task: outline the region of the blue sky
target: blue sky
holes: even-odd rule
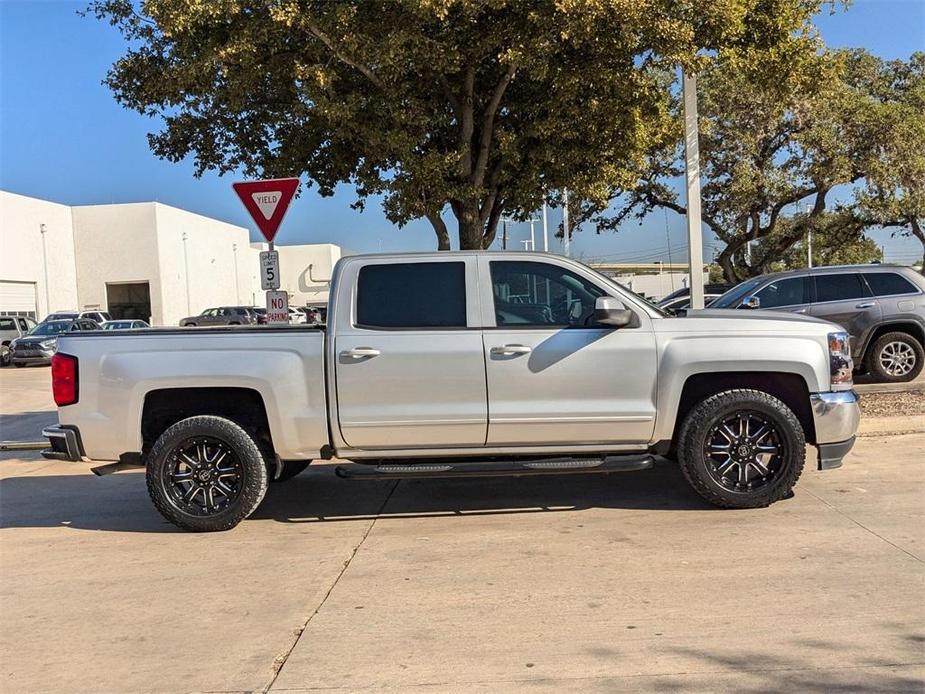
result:
[[[174,164],[156,159],[147,148],[146,133],[159,129],[159,123],[119,107],[101,82],[110,64],[122,54],[125,46],[117,31],[106,24],[76,14],[86,3],[1,0],[0,5],[0,189],[72,205],[155,200],[248,227],[255,241],[260,236],[232,191],[230,178],[207,174],[196,180],[191,162]],[[294,203],[277,237],[279,243],[333,242],[357,251],[430,250],[436,243],[429,223],[419,220],[399,230],[388,222],[373,199],[362,214],[348,207],[355,197],[346,186],[331,198],[322,198],[311,190]],[[885,58],[906,58],[915,50],[925,50],[925,0],[856,0],[848,10],[820,16],[817,24],[828,44],[834,47],[863,47]],[[685,259],[684,218],[658,212],[639,224],[630,221],[618,234],[599,236],[588,230],[574,236],[572,255],[621,259],[667,259],[669,237],[674,261]],[[888,233],[873,235],[886,246],[888,258],[922,257],[916,240],[891,240]],[[512,248],[529,236],[528,226],[511,225]],[[560,213],[550,211],[550,229],[559,222]],[[551,238],[551,250],[560,251],[559,242]]]

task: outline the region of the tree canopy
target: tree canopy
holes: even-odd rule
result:
[[[720,54],[736,54],[744,69],[783,59],[812,37],[810,21],[824,0],[494,0],[370,0],[346,2],[311,0],[146,0],[137,14],[132,0],[97,0],[89,11],[117,26],[128,41],[127,53],[113,65],[106,81],[121,104],[162,120],[164,128],[148,137],[155,154],[173,161],[193,156],[199,174],[207,170],[268,177],[306,175],[322,195],[331,195],[340,182],[354,185],[359,208],[370,195],[383,195],[386,216],[398,226],[421,216],[432,222],[440,249],[450,248],[450,233],[442,215],[448,207],[457,221],[460,248],[485,248],[493,241],[500,215],[527,216],[553,191],[567,187],[588,205],[603,210],[614,191],[633,189],[650,155],[675,137],[670,85],[678,66],[704,71]],[[710,144],[736,124],[717,119]],[[717,105],[723,98],[719,82],[709,98]],[[740,112],[748,107],[748,98],[734,95]],[[727,167],[740,168],[717,157],[714,168]]]
[[[767,271],[811,231],[821,243],[857,243],[865,230],[877,226],[892,226],[919,237],[925,244],[925,193],[925,89],[923,85],[924,54],[914,54],[910,61],[885,62],[861,50],[820,51],[808,41],[770,60],[756,61],[734,50],[706,67],[700,77],[700,138],[703,220],[725,245],[716,259],[730,282]],[[629,217],[641,217],[659,207],[687,213],[676,192],[676,183],[683,174],[680,107],[675,100],[675,133],[652,148],[635,184],[628,189],[612,191],[616,205],[603,207],[594,202],[583,204],[580,218],[593,220],[601,231],[615,228]]]

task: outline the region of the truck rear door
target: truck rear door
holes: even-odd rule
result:
[[[374,259],[349,266],[341,278],[337,302],[348,302],[348,308],[339,303],[334,315],[334,347],[338,421],[343,440],[352,448],[411,448],[485,445],[487,426],[487,402],[483,348],[479,320],[477,282],[478,274],[476,256],[449,256],[445,259]]]

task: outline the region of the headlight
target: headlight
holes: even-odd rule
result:
[[[851,357],[850,337],[847,332],[828,333],[828,349],[829,353],[831,385],[840,389],[844,389],[853,385],[853,361]]]
[[[40,342],[41,347],[44,349],[52,349],[56,348],[56,339],[48,339]]]

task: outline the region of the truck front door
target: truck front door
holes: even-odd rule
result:
[[[355,448],[401,448],[481,446],[485,443],[487,420],[485,367],[477,303],[477,268],[475,256],[449,257],[445,260],[430,258],[421,261],[377,259],[349,267],[339,282],[342,288],[335,300],[349,305],[338,304],[333,314],[335,374],[339,428],[346,445]]]
[[[554,261],[509,261],[480,258],[483,321],[486,326],[483,335],[486,359],[489,408],[488,446],[524,445],[648,443],[654,430],[657,358],[654,333],[648,316],[640,315],[638,325],[618,329],[593,324],[594,299],[610,292],[591,278]]]

